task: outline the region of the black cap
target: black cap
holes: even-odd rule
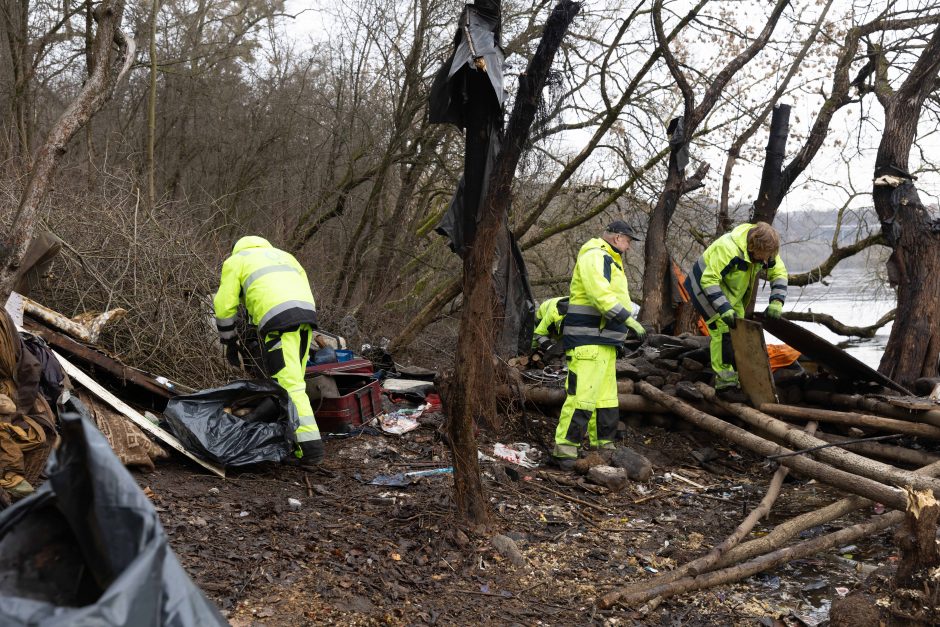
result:
[[[622,220],[615,220],[608,225],[606,229],[607,232],[626,235],[635,241],[639,241],[639,238],[636,232],[629,224]]]

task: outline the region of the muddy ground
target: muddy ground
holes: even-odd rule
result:
[[[546,473],[516,467],[507,474],[502,463],[483,462],[485,488],[493,509],[492,532],[474,534],[455,523],[450,476],[426,477],[407,487],[383,487],[366,484],[378,475],[449,466],[449,454],[432,419],[404,436],[367,435],[327,440],[327,461],[315,472],[282,465],[232,472],[224,482],[179,461],[163,462],[154,473],[135,473],[141,487],[149,487],[173,547],[191,577],[234,625],[376,624],[625,625],[815,625],[827,618],[829,602],[862,578],[857,563],[875,566],[890,560],[893,550],[889,533],[731,585],[667,600],[652,611],[593,610],[593,599],[612,588],[688,561],[722,540],[762,497],[773,468],[757,459],[741,455],[699,432],[680,432],[642,425],[627,430],[625,444],[647,455],[656,467],[652,480],[613,494],[595,485],[569,486]],[[770,521],[753,532],[763,534],[774,522],[826,504],[839,496],[817,483],[788,479]],[[495,550],[490,537],[500,532],[514,540],[525,561],[518,566]],[[552,420],[533,415],[526,424],[530,444],[549,441]],[[711,445],[719,455],[709,471],[699,467],[690,452]],[[873,514],[866,510],[834,524],[833,529]],[[484,439],[480,450],[492,454],[493,443]],[[816,528],[804,536],[828,532],[830,528]]]

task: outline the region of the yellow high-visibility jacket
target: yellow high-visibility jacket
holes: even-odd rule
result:
[[[633,314],[633,305],[629,295],[628,284],[620,254],[602,238],[592,238],[581,247],[571,280],[568,311],[566,315],[563,333],[565,349],[594,344],[618,346],[625,340],[628,330],[626,322]]]
[[[302,266],[291,254],[273,247],[266,239],[255,236],[246,236],[238,240],[233,249],[232,255],[223,263],[219,288],[214,299],[216,322],[220,337],[224,341],[235,337],[235,322],[238,305],[243,302],[252,321],[257,326],[262,337],[273,331],[293,329],[304,323],[316,325],[316,306],[306,274]]]
[[[541,303],[536,313],[536,326],[533,332],[532,348],[561,340],[564,321],[568,306],[568,297],[554,297]]]
[[[749,300],[756,277],[764,265],[749,258],[746,236],[755,224],[744,223],[734,228],[707,247],[686,278],[685,285],[697,310],[707,320],[732,308],[739,316],[743,316],[745,307]],[[767,277],[771,284],[770,300],[778,300],[784,304],[787,295],[788,273],[779,254],[767,264]]]

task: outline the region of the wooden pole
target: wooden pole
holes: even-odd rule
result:
[[[841,444],[850,438],[820,432],[816,432],[815,436],[827,442],[840,444],[841,448],[894,462],[909,464],[920,467],[940,461],[940,457],[918,450],[876,442],[862,442]]]
[[[699,410],[676,398],[669,396],[658,389],[644,382],[638,382],[637,387],[638,391],[648,398],[664,405],[677,415],[697,426],[712,432],[738,445],[764,456],[784,455],[792,451]],[[868,478],[840,470],[798,455],[782,458],[778,461],[791,469],[848,492],[872,499],[894,509],[904,509],[906,505],[906,498],[903,491]]]
[[[760,411],[777,416],[804,421],[809,419],[827,423],[845,425],[916,436],[940,441],[940,427],[932,425],[890,418],[857,413],[770,403],[764,403],[759,406]]]
[[[812,452],[813,457],[854,474],[900,487],[912,486],[918,489],[934,491],[940,495],[940,480],[921,476],[850,452],[837,447],[829,447]],[[708,399],[727,410],[746,423],[759,428],[790,445],[800,448],[810,448],[827,445],[825,441],[809,435],[783,422],[745,405],[734,403],[727,403],[718,399],[714,389],[704,384],[699,384],[698,389]]]

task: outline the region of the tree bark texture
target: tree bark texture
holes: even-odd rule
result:
[[[52,128],[34,160],[27,184],[13,219],[11,230],[5,239],[5,255],[0,261],[0,302],[6,301],[17,279],[20,264],[27,251],[43,200],[51,187],[56,170],[70,140],[109,100],[118,81],[129,68],[134,56],[134,43],[123,36],[120,31],[124,8],[123,0],[114,0],[102,3],[96,11],[98,26],[95,41],[95,67],[78,96],[61,115]]]
[[[459,330],[454,379],[447,395],[448,428],[455,460],[455,492],[459,516],[472,523],[485,524],[489,518],[480,477],[473,422],[493,423],[496,417],[494,364],[495,320],[501,315],[493,285],[492,270],[498,238],[509,236],[505,221],[511,201],[511,185],[517,165],[527,141],[547,75],[555,55],[569,26],[580,8],[579,3],[563,0],[554,8],[546,23],[540,43],[524,74],[520,78],[520,85],[501,151],[493,172],[478,229],[464,261],[463,289],[464,301]]]
[[[873,199],[886,242],[893,250],[888,262],[889,281],[897,287],[898,303],[896,318],[878,370],[903,385],[910,385],[919,377],[937,377],[940,354],[940,219],[931,215],[920,200],[912,180],[907,174],[909,157],[925,99],[934,90],[940,69],[940,28],[937,28],[899,89],[892,93],[887,83],[887,69],[882,58],[877,61],[876,93],[885,109],[885,126],[876,157]]]

